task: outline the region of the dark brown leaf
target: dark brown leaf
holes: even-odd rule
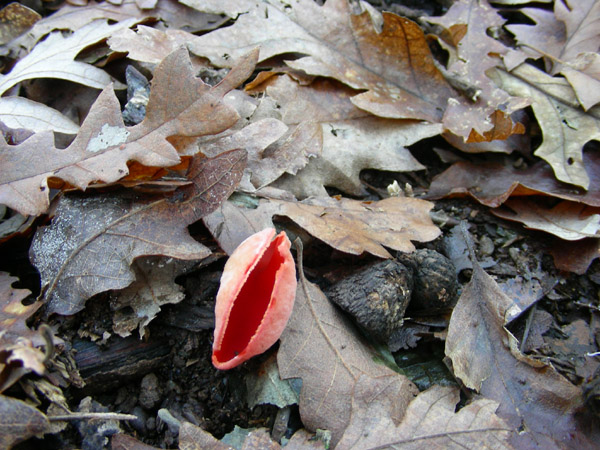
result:
[[[41,274],[45,300],[48,304],[48,313],[72,314],[82,309],[86,300],[97,293],[110,289],[124,288],[135,279],[130,266],[135,258],[145,255],[164,255],[186,260],[203,258],[209,255],[210,251],[191,237],[186,227],[212,211],[232,193],[240,179],[245,163],[245,151],[235,150],[220,155],[213,159],[196,159],[190,170],[189,178],[194,184],[177,189],[173,199],[142,198],[131,194],[111,195],[66,196],[61,199],[52,224],[37,232],[30,252],[32,261]]]
[[[20,400],[0,395],[0,447],[4,449],[10,449],[12,446],[33,436],[42,437],[45,433],[50,431],[50,425],[45,415],[40,412],[31,406]]]

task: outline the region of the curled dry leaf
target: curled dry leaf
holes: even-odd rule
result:
[[[215,304],[215,325],[212,358],[213,365],[221,370],[230,369],[265,351],[278,340],[292,312],[297,285],[296,280],[295,265],[290,250],[291,243],[283,231],[275,237],[275,229],[268,228],[249,237],[232,253],[225,266]]]
[[[556,177],[561,181],[589,189],[590,179],[583,162],[583,147],[588,141],[600,139],[600,115],[594,110],[586,112],[580,109],[577,99],[571,87],[566,80],[550,76],[528,64],[522,64],[509,73],[498,69],[494,71],[496,81],[502,88],[511,94],[531,99],[531,105],[543,133],[543,140],[541,145],[535,150],[534,154],[548,162],[552,168]]]
[[[376,363],[374,353],[361,339],[358,332],[346,317],[328,300],[317,286],[307,281],[299,264],[299,282],[293,314],[282,336],[278,356],[278,365],[282,379],[302,378],[299,407],[302,421],[307,429],[315,432],[317,428],[330,430],[332,434],[332,446],[337,445],[353,418],[353,404],[388,402],[390,419],[397,425],[405,414],[406,408],[417,392],[417,388],[405,377],[396,373],[384,365]],[[376,387],[372,389],[360,390],[361,386]]]
[[[566,201],[562,201],[551,207],[545,207],[534,200],[514,198],[505,202],[501,208],[493,209],[492,213],[499,217],[523,223],[527,228],[541,230],[566,240],[573,241],[589,237],[600,238],[600,207],[593,208],[577,203]]]
[[[201,259],[209,255],[210,251],[191,237],[187,231],[187,226],[213,210],[232,193],[240,179],[245,163],[245,151],[235,150],[211,159],[195,159],[188,175],[193,184],[176,189],[173,199],[163,198],[145,198],[128,193],[120,195],[66,196],[61,199],[51,226],[39,229],[36,234],[30,252],[30,258],[41,274],[44,300],[48,303],[48,313],[73,314],[82,309],[86,300],[93,295],[106,290],[125,288],[135,279],[130,266],[135,258],[145,255],[164,255],[186,260]]]
[[[505,327],[508,321],[520,314],[520,308],[505,294],[491,277],[487,275],[477,262],[473,261],[473,277],[464,290],[451,316],[446,343],[446,355],[451,359],[454,373],[466,386],[499,403],[497,414],[514,430],[525,428],[526,432],[513,436],[513,444],[520,448],[526,444],[546,448],[552,448],[575,444],[578,439],[586,439],[578,432],[573,413],[579,405],[580,391],[551,367],[520,352],[515,338]]]
[[[372,10],[363,10],[358,14],[353,14],[351,4],[345,0],[329,0],[322,7],[309,0],[300,0],[291,5],[243,3],[248,12],[239,16],[233,26],[206,34],[190,42],[190,48],[193,53],[206,57],[219,66],[228,66],[249,48],[260,45],[260,61],[282,54],[295,53],[308,55],[285,64],[312,75],[334,78],[350,87],[366,91],[353,96],[351,100],[357,107],[380,117],[425,120],[432,123],[443,123],[453,133],[467,137],[471,129],[464,130],[463,123],[479,125],[480,108],[471,108],[469,102],[450,86],[436,67],[423,32],[416,23],[391,13],[378,14]],[[447,122],[444,113],[450,99],[455,103],[466,105],[458,117]],[[213,4],[197,0],[189,4],[200,10]],[[490,128],[490,124],[484,129],[476,129],[481,135]]]
[[[45,356],[43,352],[34,346],[43,342],[37,333],[28,328],[26,322],[43,303],[35,302],[29,305],[23,305],[22,300],[32,293],[25,289],[15,289],[10,286],[18,279],[0,271],[0,392],[4,391],[16,382],[24,375],[33,371],[41,376],[45,371],[44,360]]]
[[[181,48],[167,57],[156,69],[145,119],[139,124],[132,127],[125,127],[121,116],[120,105],[111,87],[106,88],[100,95],[90,111],[73,143],[64,150],[56,149],[52,143],[52,136],[45,133],[36,134],[15,148],[0,140],[0,163],[3,169],[0,179],[0,202],[24,214],[38,215],[48,208],[48,177],[60,178],[81,189],[96,181],[113,182],[128,174],[127,161],[135,160],[145,165],[162,167],[176,165],[180,159],[177,149],[172,142],[220,132],[234,124],[238,118],[236,111],[222,102],[223,97],[252,73],[257,54],[253,51],[215,87],[210,87],[194,76],[187,51]]]

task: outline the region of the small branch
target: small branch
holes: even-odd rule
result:
[[[50,422],[60,421],[81,420],[132,420],[137,419],[137,416],[129,414],[113,413],[102,413],[84,412],[80,413],[76,412],[65,415],[61,415],[49,416],[47,417]]]

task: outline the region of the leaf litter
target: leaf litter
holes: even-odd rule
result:
[[[342,0],[311,2],[176,0],[124,1],[119,3],[86,1],[64,4],[4,44],[3,51],[14,62],[2,69],[0,109],[4,138],[0,152],[0,199],[7,224],[20,213],[33,216],[1,244],[29,251],[33,267],[10,256],[3,276],[0,380],[9,393],[0,402],[11,417],[27,416],[16,430],[10,422],[0,424],[2,445],[61,431],[47,423],[67,407],[85,383],[89,393],[116,388],[109,410],[136,414],[140,422],[108,427],[113,448],[149,448],[131,436],[133,430],[158,448],[225,448],[236,438],[244,448],[277,448],[287,429],[290,448],[490,447],[505,448],[588,446],[594,439],[592,406],[597,399],[597,342],[586,337],[597,332],[598,247],[597,154],[598,53],[598,2],[553,2],[514,7],[524,15],[516,17],[485,1],[459,0],[435,17],[401,6],[407,17]],[[210,368],[210,319],[224,252],[230,255],[244,238],[273,225],[302,240],[305,248],[294,312],[279,343],[264,357],[278,360],[268,377],[281,377],[296,393],[298,405],[244,407],[243,378],[263,372],[260,356],[225,376]],[[418,354],[445,343],[447,369],[434,381],[425,363],[408,367],[411,376],[423,369],[428,374],[412,382],[399,366],[408,353],[390,352],[368,339],[320,290],[379,258],[393,258],[422,247],[444,251],[454,262],[463,291],[455,310],[403,319]],[[121,114],[126,65],[151,80],[149,95],[138,99],[147,112],[139,124],[126,127]],[[53,76],[97,100],[77,113],[52,98]],[[467,220],[481,264],[456,233],[460,220]],[[85,445],[95,439],[96,428],[81,422],[76,431]],[[20,399],[37,399],[36,390],[52,405],[27,406]],[[88,396],[81,411],[107,409]],[[25,285],[39,298],[27,304]],[[458,382],[463,386],[464,401],[459,402]],[[521,222],[527,230],[499,219]],[[235,425],[236,433],[218,440]],[[459,198],[474,197],[482,206]],[[42,280],[31,279],[36,268]],[[154,357],[144,352],[161,348]]]

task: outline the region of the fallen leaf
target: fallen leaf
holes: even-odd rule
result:
[[[3,169],[0,179],[0,202],[24,214],[36,215],[44,212],[48,206],[48,177],[60,178],[81,189],[96,181],[111,182],[118,180],[128,173],[127,162],[133,159],[145,165],[162,167],[176,165],[180,160],[177,150],[170,142],[174,137],[185,138],[217,133],[234,124],[238,118],[237,112],[222,102],[223,96],[248,77],[253,70],[256,53],[252,53],[218,85],[212,88],[194,77],[186,50],[181,49],[168,56],[156,69],[149,101],[144,121],[132,127],[124,127],[119,103],[111,87],[106,88],[100,95],[90,111],[73,143],[64,150],[54,148],[51,134],[38,133],[16,147],[0,142],[0,159]]]
[[[416,23],[391,13],[379,14],[370,10],[364,10],[359,14],[353,14],[350,5],[344,0],[329,0],[322,7],[309,0],[301,0],[291,5],[260,4],[249,8],[248,12],[239,16],[233,26],[206,34],[190,42],[190,50],[197,55],[207,57],[217,66],[227,67],[249,48],[260,45],[260,61],[285,53],[299,53],[307,56],[285,63],[290,67],[313,75],[334,78],[354,89],[367,91],[353,96],[351,101],[358,107],[380,117],[424,120],[434,123],[442,123],[449,99],[456,103],[466,103],[464,123],[479,116],[479,110],[471,108],[466,100],[453,90],[436,67],[423,33]],[[466,137],[471,132],[461,125],[456,127],[461,119],[454,117],[444,125],[454,133]],[[192,5],[200,10],[211,10],[212,3],[195,0]],[[481,135],[492,127],[490,123],[485,129],[476,129]]]
[[[277,361],[282,379],[302,378],[299,407],[302,422],[307,429],[314,431],[318,428],[331,430],[333,447],[339,442],[352,419],[352,405],[354,401],[377,401],[392,394],[392,420],[400,420],[418,389],[406,378],[394,372],[385,365],[376,363],[371,349],[365,345],[348,319],[328,300],[317,286],[307,281],[299,264],[300,279],[293,313],[281,338]],[[382,389],[368,392],[367,399],[358,389],[365,383],[371,387],[373,382]]]
[[[600,140],[600,112],[593,109],[586,112],[578,109],[578,102],[572,89],[566,80],[550,76],[528,64],[522,64],[509,73],[502,70],[496,70],[495,75],[497,81],[503,89],[514,95],[530,98],[532,107],[543,133],[543,143],[535,150],[534,154],[548,162],[553,168],[556,178],[564,182],[588,188],[591,182],[584,166],[582,153],[583,147],[589,140]]]
[[[590,176],[590,183],[587,191],[557,181],[551,168],[545,162],[538,162],[525,169],[517,169],[509,165],[496,163],[482,163],[458,162],[433,179],[426,197],[430,199],[437,199],[445,197],[456,197],[468,195],[487,206],[498,207],[509,198],[545,195],[593,206],[600,207],[600,154],[596,152],[585,152],[583,156],[583,164]]]
[[[581,53],[572,61],[567,65],[562,68],[561,72],[572,86],[579,102],[586,111],[600,102],[600,55],[597,53]]]
[[[117,433],[111,437],[110,444],[111,442],[111,450],[158,450],[157,448],[146,444],[138,440],[131,436],[121,433]]]
[[[16,2],[11,2],[0,10],[0,45],[4,45],[25,32],[41,19],[41,16],[35,11],[26,6]]]
[[[16,444],[34,436],[41,437],[50,430],[50,425],[45,415],[40,412],[35,408],[20,400],[0,395],[0,447],[7,449],[11,448]]]
[[[181,286],[175,283],[175,278],[193,266],[192,262],[160,257],[137,258],[130,266],[134,272],[135,281],[125,289],[115,293],[111,301],[111,308],[114,312],[113,321],[113,331],[121,337],[130,336],[132,331],[138,328],[140,338],[144,338],[146,327],[160,311],[162,305],[178,303],[184,299],[185,295]]]
[[[404,252],[412,252],[415,248],[410,240],[429,241],[434,239],[441,233],[429,216],[429,210],[434,206],[427,201],[405,197],[393,197],[375,202],[362,202],[345,198],[320,197],[307,199],[301,202],[289,202],[278,200],[271,200],[269,205],[262,206],[272,215],[282,215],[288,217],[311,234],[336,249],[347,253],[359,255],[365,251],[385,259],[392,257],[383,246]]]
[[[181,427],[179,433],[179,450],[231,450],[232,448],[214,437],[207,431],[188,422],[184,422]]]
[[[130,194],[110,195],[65,196],[60,201],[51,225],[37,231],[30,252],[30,258],[40,273],[43,287],[43,296],[47,304],[47,313],[74,314],[82,309],[86,300],[99,292],[127,287],[135,278],[130,265],[136,257],[148,255],[163,255],[186,260],[201,259],[209,255],[210,251],[191,237],[187,231],[187,226],[217,208],[220,203],[230,195],[239,181],[245,162],[245,151],[238,150],[222,154],[213,159],[196,159],[190,170],[189,178],[194,184],[177,189],[173,198],[148,198]]]
[[[386,448],[419,449],[426,448],[481,448],[508,449],[513,448],[508,440],[513,431],[495,413],[499,403],[488,399],[478,399],[461,408],[456,411],[460,397],[458,388],[435,386],[421,393],[411,401],[400,423],[396,424],[390,414],[390,406],[394,400],[391,396],[380,395],[379,389],[385,389],[381,385],[373,383],[364,383],[362,377],[355,390],[361,394],[354,394],[361,400],[352,402],[352,420],[337,448],[349,449]]]
[[[28,328],[26,322],[39,308],[43,303],[35,302],[25,306],[22,301],[32,293],[26,289],[15,289],[10,286],[18,279],[0,271],[0,392],[4,391],[26,374],[32,372],[42,375],[45,371],[44,361],[45,355],[39,348],[34,347],[34,342],[39,345],[43,341],[39,338],[38,333]]]
[[[467,387],[481,393],[485,398],[499,402],[497,413],[514,431],[524,429],[523,433],[513,437],[518,448],[527,443],[546,448],[560,447],[574,443],[577,426],[572,414],[578,406],[580,391],[555,371],[552,367],[524,355],[519,351],[516,339],[504,326],[514,315],[514,302],[504,294],[496,282],[473,260],[473,274],[452,313],[446,341],[446,354],[451,360],[454,373]]]
[[[476,0],[460,0],[453,3],[444,16],[438,18],[432,17],[427,18],[428,22],[441,25],[446,33],[447,48],[453,53],[449,59],[447,70],[468,86],[474,93],[471,99],[472,105],[462,102],[450,102],[446,110],[444,123],[452,130],[464,128],[462,133],[454,133],[469,138],[469,142],[475,139],[490,140],[507,138],[516,131],[524,132],[523,128],[513,129],[511,120],[505,116],[523,108],[529,103],[526,99],[511,97],[501,89],[485,74],[499,63],[498,56],[504,54],[508,49],[500,41],[489,36],[488,32],[489,28],[500,28],[505,21],[486,1]],[[481,134],[488,134],[493,122],[495,133],[485,138]],[[479,114],[467,114],[469,108],[478,108]],[[508,128],[500,132],[500,124],[503,119]],[[499,117],[497,112],[502,111],[503,117]],[[452,120],[458,121],[450,125]],[[468,122],[463,119],[469,117]]]
[[[14,96],[0,98],[0,120],[7,126],[14,129],[26,129],[37,133],[48,130],[60,133],[68,134],[72,135],[78,132],[79,126],[58,111],[41,103],[36,102],[26,98]]]
[[[308,120],[319,125],[322,135],[322,150],[294,175],[285,175],[273,185],[279,188],[292,192],[299,198],[328,195],[325,187],[333,187],[353,195],[365,195],[365,190],[359,178],[360,171],[368,168],[392,171],[407,171],[420,170],[424,168],[405,147],[425,138],[439,134],[442,130],[441,125],[405,120],[394,120],[378,118],[362,111],[352,104],[351,99],[357,92],[333,81],[320,79],[307,86],[300,85],[287,76],[270,78],[264,87],[269,96],[274,98],[280,106],[283,122],[291,126],[298,126]],[[264,185],[269,180],[257,172],[255,185]]]
[[[562,201],[551,207],[545,207],[534,199],[516,199],[508,199],[502,207],[490,211],[495,215],[504,219],[522,222],[527,228],[541,230],[570,241],[578,240],[588,237],[600,238],[600,208],[593,208],[577,203]]]
[[[168,55],[182,46],[194,37],[192,34],[181,30],[173,30],[169,29],[164,32],[147,26],[137,25],[137,31],[134,31],[129,28],[124,28],[112,34],[107,42],[111,50],[119,52],[128,52],[128,58],[138,61],[158,64]]]
[[[556,238],[550,245],[548,251],[554,257],[554,263],[557,269],[572,272],[581,275],[585,274],[593,261],[600,257],[600,240],[595,238],[587,238],[576,241],[566,241]]]
[[[105,20],[92,22],[76,31],[72,35],[64,37],[61,32],[53,32],[43,41],[37,44],[28,55],[18,61],[12,69],[5,75],[0,76],[0,94],[4,93],[17,83],[34,78],[57,78],[75,82],[99,89],[103,88],[114,80],[105,71],[94,66],[80,61],[74,61],[77,54],[87,47],[107,38],[115,32],[123,28],[128,28],[136,23],[136,19],[129,19],[110,26]]]

